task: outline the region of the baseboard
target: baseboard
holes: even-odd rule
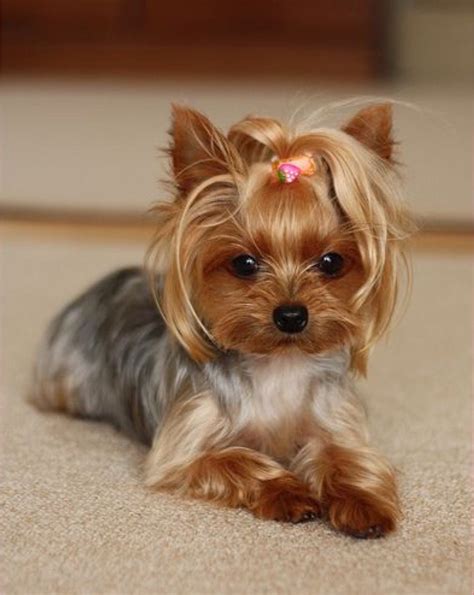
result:
[[[0,208],[0,232],[9,236],[30,235],[28,236],[68,237],[84,241],[91,239],[117,241],[146,242],[153,234],[155,227],[152,212],[137,216],[137,212],[64,211],[50,211],[4,208]],[[474,252],[474,225],[464,221],[443,221],[419,218],[418,223],[419,231],[413,236],[411,243],[415,250],[435,252],[453,251],[458,252]]]

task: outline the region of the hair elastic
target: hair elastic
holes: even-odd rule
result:
[[[291,183],[298,179],[300,175],[310,176],[314,174],[316,170],[316,166],[313,158],[308,153],[291,158],[282,160],[277,159],[273,161],[272,166],[280,183]]]

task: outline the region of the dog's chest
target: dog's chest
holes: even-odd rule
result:
[[[307,405],[317,377],[313,366],[307,357],[300,356],[264,358],[248,363],[249,382],[249,391],[242,403],[239,414],[239,422],[245,429],[245,433],[256,446],[274,455],[283,457],[296,447],[297,443],[303,439],[305,421],[307,420]]]
[[[314,378],[314,371],[308,362],[306,357],[277,357],[270,359],[258,360],[249,366],[251,385],[251,396],[249,403],[257,419],[268,423],[286,420],[290,413],[294,414],[300,411],[308,395],[308,391]]]

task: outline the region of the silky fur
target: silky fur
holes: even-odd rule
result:
[[[174,198],[156,205],[157,232],[148,254],[148,286],[140,269],[118,271],[96,284],[56,317],[44,339],[35,372],[32,397],[38,405],[105,420],[152,445],[145,466],[145,481],[150,486],[235,507],[245,507],[261,518],[299,522],[324,514],[335,528],[360,537],[377,537],[395,529],[400,510],[393,468],[369,444],[365,412],[353,388],[354,375],[365,373],[370,346],[387,330],[396,304],[399,269],[404,266],[403,243],[412,226],[400,194],[393,156],[391,105],[381,104],[363,109],[341,129],[289,127],[271,118],[249,117],[233,126],[226,137],[202,113],[174,106],[170,150]],[[273,173],[270,160],[288,158],[310,152],[316,164],[316,174],[282,185]],[[310,316],[306,329],[295,336],[278,331],[271,316],[277,305],[304,304]],[[253,254],[261,266],[253,278],[238,278],[230,263],[238,254]],[[336,278],[328,278],[315,266],[322,254],[337,252],[344,256],[344,268]]]

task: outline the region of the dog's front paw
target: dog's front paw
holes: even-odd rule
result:
[[[382,537],[384,535],[395,530],[397,521],[397,510],[387,506],[383,503],[379,502],[374,498],[348,495],[349,496],[334,499],[330,504],[327,511],[329,519],[333,527],[353,537],[363,539],[370,539]]]
[[[321,516],[321,509],[318,501],[314,498],[309,490],[306,486],[290,476],[289,478],[284,477],[265,481],[256,500],[251,509],[254,514],[259,518],[296,523],[314,520]]]

